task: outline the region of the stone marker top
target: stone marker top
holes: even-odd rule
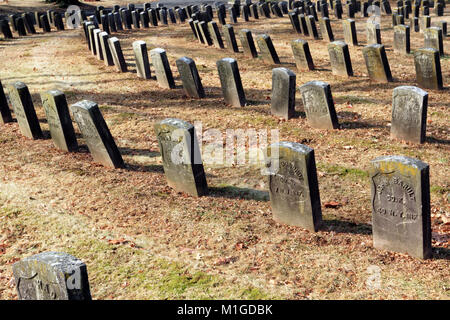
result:
[[[120,40],[116,37],[111,37],[110,36],[109,41],[113,42],[118,41]]]
[[[76,106],[82,108],[86,110],[88,110],[97,105],[98,104],[94,102],[89,100],[83,100],[76,103]]]
[[[146,44],[146,42],[142,40],[136,40],[138,41],[134,41],[133,44],[135,45],[139,45]]]
[[[380,163],[383,162],[398,162],[406,166],[411,166],[419,170],[427,169],[425,168],[429,167],[429,165],[417,159],[404,156],[392,155],[390,156],[382,156],[378,157],[371,161],[373,165],[377,168],[380,168]]]
[[[188,64],[194,60],[188,57],[184,56],[178,59],[179,60],[180,60],[187,64]]]
[[[284,67],[278,67],[280,68],[275,68],[271,71],[276,72],[284,72],[288,74],[290,76],[295,76],[295,73],[289,69]]]
[[[17,89],[21,89],[26,87],[26,84],[23,82],[18,81],[14,83],[13,86]]]
[[[99,36],[102,36],[100,37],[107,35],[105,36],[109,36],[108,32],[104,31],[103,30],[100,34],[99,32]]]
[[[156,48],[151,50],[152,52],[163,53],[165,52],[165,50],[161,48]]]
[[[347,43],[341,40],[336,40],[338,41],[334,41],[332,42],[333,44],[343,46],[347,44]]]
[[[419,50],[423,52],[424,51],[432,53],[437,52],[438,52],[440,51],[434,48],[428,47],[423,47],[425,48],[419,48],[421,49]],[[418,52],[420,51],[415,51]]]
[[[424,96],[428,95],[428,93],[422,89],[414,86],[401,86],[397,87],[393,90],[406,90],[413,91],[418,94],[422,96]]]
[[[226,58],[222,58],[221,61],[228,62],[228,63],[232,63],[236,61],[234,58],[230,58],[228,57]]]
[[[315,86],[319,86],[323,88],[325,88],[329,86],[329,84],[325,82],[317,80],[312,80],[314,81],[310,81],[304,84],[303,86],[313,85]]]
[[[374,48],[378,48],[377,49],[385,46],[382,44],[374,43],[376,44],[370,44],[366,46],[366,48],[370,47]]]
[[[182,120],[175,118],[167,118],[158,123],[161,125],[168,125],[184,129],[188,130],[192,128],[193,126],[193,125],[183,120]]]
[[[49,265],[53,268],[58,270],[64,273],[72,273],[75,268],[79,268],[85,266],[84,262],[66,253],[58,252],[44,252],[39,254],[26,258],[16,263],[19,263],[29,261],[41,261]]]
[[[281,142],[271,144],[269,148],[283,147],[291,149],[296,152],[303,153],[301,154],[306,154],[314,150],[308,146],[298,143],[286,141],[279,141]]]

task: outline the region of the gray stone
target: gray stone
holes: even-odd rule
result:
[[[381,44],[381,28],[380,24],[372,22],[373,21],[368,21],[366,24],[366,32],[367,42],[369,45],[372,44]]]
[[[197,98],[201,98],[205,97],[205,93],[195,62],[190,58],[186,57],[182,57],[176,61],[176,63],[183,85],[184,90],[187,96]]]
[[[351,19],[346,19],[348,20],[343,20],[343,26],[344,38],[346,43],[353,46],[357,46],[358,44],[355,20]]]
[[[297,68],[299,70],[314,70],[314,65],[312,57],[309,48],[309,46],[306,40],[299,39],[291,41],[291,45],[292,49]]]
[[[128,68],[124,58],[119,39],[116,37],[109,37],[108,42],[111,54],[117,71],[122,72],[127,72]]]
[[[222,90],[224,97],[225,102],[230,105],[240,107],[245,106],[246,102],[245,94],[243,88],[238,67],[236,60],[231,58],[223,58],[217,62],[218,71],[221,83]]]
[[[92,24],[87,27],[88,28],[89,44],[90,49],[93,55],[97,55],[97,51],[95,43],[94,30],[101,30],[97,28],[96,28],[94,24]]]
[[[363,55],[365,60],[366,66],[370,79],[381,82],[388,82],[392,81],[392,77],[389,65],[385,51],[384,45],[377,44],[374,44],[363,47]]]
[[[94,41],[96,49],[96,55],[98,60],[104,60],[103,55],[103,51],[101,50],[101,46],[99,34],[102,32],[100,29],[94,29],[93,32]]]
[[[210,35],[211,35],[214,46],[219,49],[223,49],[224,47],[223,41],[216,22],[212,21],[208,22],[208,27]]]
[[[424,47],[433,48],[438,50],[441,56],[444,55],[444,49],[443,42],[442,29],[438,27],[431,27],[424,30]]]
[[[254,42],[251,31],[247,29],[243,29],[239,31],[240,41],[241,39],[241,45],[243,48],[244,54],[248,56],[249,57],[255,58],[258,56]]]
[[[417,82],[422,88],[435,89],[439,90],[443,88],[442,74],[439,55],[439,51],[433,48],[420,48],[415,51],[414,54],[416,77]]]
[[[280,61],[277,53],[274,47],[271,39],[269,35],[264,34],[257,37],[257,41],[261,54],[262,59],[267,63],[272,64],[280,64]]]
[[[224,33],[225,38],[227,45],[227,50],[231,52],[239,52],[239,50],[235,36],[234,29],[232,25],[227,24],[225,25],[224,25],[222,29]]]
[[[9,108],[8,101],[7,101],[1,81],[0,82],[0,124],[4,124],[13,121],[10,109]]]
[[[284,68],[276,68],[272,70],[272,86],[271,109],[271,114],[281,117],[285,119],[289,119],[293,117],[295,113],[295,99],[296,77],[295,73],[288,69]]]
[[[315,22],[315,19],[313,15],[310,15],[306,17],[306,22],[309,36],[315,39],[319,39],[319,36]]]
[[[157,80],[160,87],[164,88],[173,89],[175,88],[175,84],[170,66],[167,58],[166,51],[160,48],[157,48],[150,51],[150,54],[153,67],[154,67]]]
[[[353,71],[350,56],[348,45],[342,41],[335,41],[327,45],[332,69],[332,73],[335,75],[344,76],[346,77],[353,76]]]
[[[149,61],[147,47],[145,41],[139,41],[141,40],[133,42],[133,49],[135,57],[136,67],[138,77],[145,79],[151,79],[151,74]]]
[[[398,25],[394,27],[394,44],[393,42],[394,51],[397,52],[404,54],[409,54],[410,52],[410,27],[408,26],[402,25]]]
[[[334,37],[331,26],[330,21],[330,19],[326,17],[324,17],[319,19],[321,35],[322,35],[322,39],[328,42],[332,42],[334,41]]]
[[[113,66],[114,64],[113,58],[111,53],[108,41],[109,37],[108,33],[104,32],[102,32],[97,36],[99,36],[100,46],[101,51],[102,49],[103,54],[104,62],[106,66]]]

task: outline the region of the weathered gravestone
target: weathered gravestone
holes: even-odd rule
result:
[[[93,32],[94,41],[97,53],[96,55],[98,60],[104,60],[103,55],[103,51],[101,50],[101,46],[99,34],[102,32],[100,29],[94,29]]]
[[[269,191],[274,221],[286,224],[301,227],[314,232],[318,231],[322,221],[321,207],[314,152],[312,148],[298,143],[288,142],[278,142],[280,143],[270,145],[267,151],[266,167],[272,167],[269,177]]]
[[[344,38],[346,43],[353,46],[357,46],[358,44],[355,20],[351,19],[346,19],[348,20],[343,20],[343,26]]]
[[[176,63],[183,85],[184,90],[187,96],[197,98],[201,98],[205,97],[205,93],[195,62],[190,58],[186,57],[182,57],[176,61]]]
[[[330,19],[326,17],[324,17],[319,19],[321,35],[322,35],[322,39],[328,42],[332,42],[334,41],[334,37],[330,22]]]
[[[46,14],[44,14],[39,17],[41,25],[41,29],[42,28],[44,32],[51,32],[51,29],[50,24],[48,18]]]
[[[429,168],[427,164],[419,160],[402,156],[384,156],[372,160],[373,167],[370,171],[372,195],[372,221],[373,243],[375,248],[404,252],[419,258],[428,258],[432,256],[431,242],[430,203]]]
[[[199,27],[202,37],[207,45],[209,46],[213,45],[213,42],[211,36],[209,32],[208,25],[205,21],[201,21],[203,22],[199,22]]]
[[[443,88],[442,74],[440,62],[439,51],[433,48],[419,48],[414,53],[415,66],[416,74],[416,79],[418,83],[421,87],[431,89],[435,89],[439,90]]]
[[[86,265],[80,260],[66,253],[54,252],[44,252],[24,259],[14,263],[12,268],[19,300],[92,300],[91,296]]]
[[[298,15],[296,12],[292,12],[288,14],[293,28],[297,33],[302,33],[302,32]]]
[[[200,22],[197,20],[194,21],[194,26],[196,31],[197,37],[199,41],[199,42],[204,44],[205,42],[205,41],[202,34],[199,24]]]
[[[313,128],[322,129],[337,129],[339,126],[337,116],[335,109],[330,86],[329,84],[321,81],[311,81],[299,87],[301,93],[304,107],[308,122]]]
[[[218,71],[225,102],[231,105],[240,107],[245,106],[246,102],[245,94],[243,88],[237,62],[235,59],[229,58],[223,58],[217,62]]]
[[[410,28],[409,26],[401,25],[396,25],[398,26],[394,26],[394,44],[393,42],[394,51],[397,52],[404,54],[409,54],[410,52]]]
[[[251,31],[247,29],[243,29],[239,31],[240,41],[241,39],[241,44],[243,48],[244,54],[250,57],[255,58],[258,56],[254,42]]]
[[[215,47],[219,49],[223,49],[224,47],[223,41],[216,22],[212,21],[210,21],[209,23],[208,21],[208,26],[209,32],[211,36]]]
[[[9,108],[8,101],[7,101],[1,81],[0,82],[0,124],[4,124],[13,121],[10,109]]]
[[[437,49],[439,51],[440,55],[444,55],[444,49],[443,42],[442,29],[438,27],[431,27],[424,30],[424,47]]]
[[[422,16],[420,20],[419,21],[420,32],[422,32],[423,33],[425,29],[429,28],[431,25],[431,17],[426,15],[427,16]]]
[[[416,143],[423,143],[425,140],[428,98],[428,93],[421,89],[413,86],[402,86],[394,88],[393,92],[392,118],[391,127],[391,137],[402,140],[409,141]]]
[[[350,56],[348,45],[342,41],[335,41],[327,45],[333,74],[336,75],[350,77],[348,76],[353,76],[353,71]]]
[[[232,25],[227,24],[222,27],[227,45],[227,50],[233,52],[239,52],[239,50],[235,36],[234,29]]]
[[[54,145],[58,148],[64,151],[71,152],[76,151],[78,147],[77,141],[69,111],[64,93],[58,90],[49,90],[51,91],[42,92],[41,95],[42,104],[45,112],[50,132]]]
[[[381,27],[379,23],[375,23],[369,20],[366,24],[366,31],[367,43],[370,44],[381,44]]]
[[[145,79],[151,79],[151,74],[149,61],[147,47],[145,41],[139,41],[141,40],[133,42],[133,49],[135,57],[136,67],[138,77]]]
[[[5,20],[1,20],[0,23],[1,32],[2,32],[5,39],[11,39],[13,38],[13,34],[12,33],[9,25],[7,21]]]
[[[297,68],[299,70],[314,70],[314,65],[312,57],[309,48],[309,46],[306,40],[299,39],[291,41],[291,45],[292,49]]]
[[[167,58],[166,51],[160,48],[157,48],[150,51],[150,53],[152,64],[155,70],[156,77],[159,85],[163,88],[173,89],[175,88],[175,84],[170,66]]]
[[[28,87],[22,82],[17,82],[9,86],[9,97],[13,108],[14,114],[17,119],[21,133],[25,136],[32,139],[38,139],[43,138],[43,135],[40,126],[32,100]]]
[[[103,53],[104,62],[106,66],[113,66],[114,64],[113,58],[111,53],[108,41],[109,37],[108,33],[104,32],[102,32],[97,36],[99,36],[100,46],[100,48]]]
[[[128,69],[125,60],[121,47],[120,40],[116,37],[109,37],[108,42],[111,54],[117,71],[122,72],[127,72]]]
[[[121,155],[97,104],[91,101],[84,100],[70,106],[70,109],[91,153],[94,160],[106,166],[114,168],[122,168],[125,166]]]
[[[158,141],[163,163],[164,171],[169,186],[180,192],[181,191],[193,196],[202,196],[208,193],[208,189],[196,133],[194,126],[182,120],[169,118],[155,124],[155,131]]]
[[[392,77],[389,64],[387,58],[384,47],[384,45],[377,44],[374,44],[363,47],[363,54],[370,79],[381,82],[388,82],[392,81]]]
[[[315,39],[319,39],[319,34],[316,26],[315,19],[313,15],[310,15],[306,17],[306,22],[309,36]]]
[[[89,47],[93,55],[96,55],[97,53],[97,51],[95,43],[94,30],[101,30],[97,28],[96,28],[94,24],[88,25],[88,29],[89,43]]]
[[[285,119],[289,119],[293,117],[295,113],[295,98],[296,76],[291,70],[284,68],[276,68],[272,70],[272,86],[271,109],[271,114],[281,117]]]
[[[262,59],[266,62],[270,64],[280,64],[280,61],[271,39],[269,35],[264,34],[257,37],[257,41],[259,48],[261,52]]]

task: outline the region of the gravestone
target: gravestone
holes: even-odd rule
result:
[[[319,19],[320,27],[322,38],[324,40],[328,42],[332,42],[334,41],[334,37],[331,26],[330,21],[330,19],[326,17],[324,17]]]
[[[309,46],[306,40],[299,39],[291,41],[291,45],[292,49],[297,68],[299,70],[314,70],[314,65],[312,57],[310,53]]]
[[[401,86],[395,88],[393,92],[392,119],[391,128],[391,137],[416,143],[422,143],[425,141],[428,97],[428,93],[421,89],[413,86]]]
[[[276,168],[269,175],[269,191],[273,216],[275,221],[289,225],[298,226],[314,232],[318,231],[322,221],[321,206],[316,168],[314,150],[308,146],[297,143],[283,141],[269,146],[267,152],[266,166]]]
[[[125,164],[107,125],[103,117],[97,104],[91,101],[84,100],[70,106],[70,109],[79,128],[84,138],[90,152],[95,162],[101,163],[105,166],[115,168],[124,168]]]
[[[97,53],[96,55],[98,60],[103,60],[103,52],[101,49],[101,47],[99,35],[102,31],[99,29],[94,29],[93,32],[94,41]]]
[[[19,300],[92,300],[90,290],[86,265],[80,260],[66,253],[54,252],[44,252],[39,254],[28,257],[13,264],[12,269]]]
[[[417,83],[423,88],[431,89],[435,89],[439,90],[443,88],[442,74],[440,62],[439,51],[433,48],[419,48],[414,53],[415,66]]]
[[[244,54],[248,56],[249,57],[255,58],[258,56],[254,42],[251,31],[247,29],[243,29],[239,31],[240,41],[241,39],[241,45],[243,48]]]
[[[208,189],[196,133],[194,126],[182,120],[169,118],[155,124],[155,131],[158,141],[163,163],[164,171],[169,186],[180,192],[184,192],[192,196],[202,196],[208,194]]]
[[[447,37],[447,22],[445,21],[439,21],[438,23],[438,27],[441,28],[442,32],[442,34],[443,38]]]
[[[151,74],[147,48],[145,41],[135,41],[132,46],[133,46],[134,55],[135,55],[136,68],[138,77],[145,79],[151,79]]]
[[[128,68],[124,58],[119,39],[116,37],[109,37],[108,42],[111,54],[117,71],[122,72],[127,72]]]
[[[364,47],[362,51],[365,60],[366,66],[370,79],[381,82],[388,82],[392,81],[392,77],[389,64],[387,58],[384,47],[384,45],[377,44],[373,44]]]
[[[442,29],[438,27],[431,27],[424,30],[424,47],[437,49],[442,57],[443,54],[444,56],[444,49],[443,42]]]
[[[2,32],[5,39],[13,39],[13,35],[11,31],[10,27],[7,21],[5,20],[1,20],[0,23],[1,32]]]
[[[204,44],[205,42],[205,41],[202,35],[199,24],[200,22],[197,20],[194,21],[194,26],[196,31],[197,37],[200,42]]]
[[[122,19],[119,12],[114,12],[113,14],[114,22],[116,26],[117,31],[123,31],[123,24]]]
[[[331,92],[330,84],[320,81],[311,81],[299,87],[299,89],[302,95],[303,104],[308,121],[311,127],[319,129],[337,129],[339,126],[337,117]]]
[[[197,40],[198,38],[198,36],[196,26],[194,25],[194,21],[191,19],[189,19],[188,22],[194,35]]]
[[[227,45],[227,50],[231,52],[239,52],[238,46],[236,40],[233,26],[232,26],[228,24],[224,25],[222,29],[224,33],[225,38]]]
[[[166,51],[160,48],[157,48],[150,51],[151,59],[153,67],[154,67],[156,76],[159,86],[163,88],[174,89],[175,85],[171,69],[167,58]]]
[[[373,21],[368,21],[366,24],[366,32],[367,42],[369,45],[372,44],[381,44],[381,28],[380,24],[372,22]]]
[[[402,25],[398,25],[394,27],[394,44],[393,42],[394,51],[397,52],[404,54],[409,54],[410,52],[410,27],[408,26]]]
[[[108,33],[104,32],[102,32],[97,36],[99,36],[100,46],[100,48],[103,53],[104,62],[106,66],[113,66],[114,64],[113,58],[111,53],[108,41],[109,37]]]
[[[223,58],[217,62],[218,71],[225,102],[233,106],[241,107],[245,106],[246,102],[245,94],[243,88],[238,67],[236,60],[231,58]]]
[[[295,115],[295,99],[296,77],[295,73],[288,69],[284,68],[274,68],[272,71],[272,86],[271,109],[271,114],[281,117],[287,120],[291,118]]]
[[[358,44],[355,20],[351,19],[346,19],[348,20],[343,20],[343,28],[345,43],[346,43],[353,46],[357,46]]]
[[[213,42],[209,32],[208,26],[206,22],[204,21],[200,22],[199,23],[199,27],[202,37],[208,46],[214,45],[213,44]]]
[[[280,64],[280,61],[277,53],[274,47],[271,39],[269,35],[264,34],[257,37],[257,41],[261,54],[263,61],[264,61],[270,64]]]
[[[183,85],[184,90],[187,96],[197,98],[201,98],[205,97],[205,93],[201,81],[195,62],[190,58],[186,57],[182,57],[176,61],[176,63]]]
[[[373,160],[370,174],[372,195],[372,222],[373,244],[375,248],[407,253],[415,257],[425,259],[431,257],[432,253],[431,242],[429,165],[419,160],[402,156],[383,156]]]
[[[94,30],[101,30],[97,28],[93,24],[88,26],[89,44],[91,51],[93,55],[97,55],[97,51],[95,43]]]
[[[39,19],[40,19],[41,25],[44,33],[45,32],[51,32],[51,29],[50,24],[48,18],[46,14],[42,14],[44,15],[41,15]]]
[[[342,41],[335,41],[327,45],[332,69],[332,74],[340,76],[347,76],[345,77],[353,76],[353,71],[350,56],[348,45]]]
[[[212,21],[210,21],[209,23],[208,21],[208,26],[209,32],[211,36],[215,47],[219,49],[223,49],[224,47],[223,41],[216,22]]]
[[[67,101],[64,93],[58,90],[49,90],[51,91],[42,92],[41,95],[42,104],[45,112],[51,136],[54,144],[57,148],[67,152],[72,152],[78,150],[78,145],[67,104]]]
[[[302,33],[302,32],[299,19],[298,14],[294,12],[292,12],[288,14],[293,28],[297,33]]]
[[[300,24],[302,31],[302,32],[305,36],[309,36],[308,26],[306,20],[305,15],[303,14],[299,14],[299,18]]]
[[[420,32],[422,32],[426,29],[430,27],[431,27],[431,17],[429,16],[422,16],[422,19],[419,20],[420,26]]]
[[[306,17],[306,20],[307,28],[309,36],[315,39],[319,39],[319,36],[315,22],[315,20],[314,16],[310,15]]]
[[[9,86],[9,97],[11,104],[13,108],[14,114],[18,122],[21,133],[25,136],[31,139],[39,139],[43,138],[43,136],[30,93],[27,86],[22,82],[16,82]]]
[[[8,101],[7,101],[1,81],[0,82],[0,124],[4,124],[13,121],[10,109],[9,108]]]

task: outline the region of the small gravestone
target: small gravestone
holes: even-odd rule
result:
[[[93,32],[94,41],[97,53],[96,55],[98,60],[104,60],[103,55],[103,51],[101,50],[101,46],[99,34],[102,32],[100,29],[94,29]]]
[[[199,24],[200,22],[197,20],[194,21],[194,26],[196,31],[197,37],[199,41],[199,42],[204,44],[205,42],[205,41],[201,32]]]
[[[300,24],[302,31],[302,33],[306,36],[308,36],[309,35],[307,22],[304,14],[299,14],[299,18]]]
[[[426,29],[430,27],[431,27],[431,17],[429,16],[422,16],[419,22],[420,27],[420,31],[422,32]]]
[[[369,45],[372,44],[381,44],[381,28],[380,24],[370,21],[366,23],[366,32],[367,42]]]
[[[44,15],[41,15],[39,19],[40,19],[41,27],[43,30],[43,32],[51,32],[51,29],[50,24],[48,18],[46,14],[42,14]]]
[[[104,62],[106,66],[113,66],[114,64],[113,58],[111,53],[108,41],[109,37],[109,36],[106,32],[102,32],[97,36],[99,36],[100,46],[101,51],[102,49],[103,54]]]
[[[61,150],[68,152],[72,152],[77,150],[78,146],[76,137],[70,116],[65,95],[64,93],[58,90],[52,90],[41,93],[42,104],[44,108],[50,132],[54,145]]]
[[[345,43],[346,43],[353,46],[357,46],[358,44],[355,20],[352,19],[348,19],[343,21],[343,27],[344,37]]]
[[[79,128],[83,136],[95,162],[98,162],[108,167],[117,168],[121,168],[125,167],[122,157],[120,153],[105,121],[96,103],[88,100],[84,100],[70,106],[70,109]]]
[[[2,32],[5,39],[13,39],[13,35],[11,31],[10,27],[7,21],[5,20],[1,20],[0,23],[1,32]]]
[[[14,114],[17,119],[21,133],[25,136],[31,139],[39,139],[43,138],[43,135],[40,126],[28,87],[22,82],[17,82],[9,86],[9,97],[13,108]]]
[[[132,47],[133,45],[133,51],[134,51],[137,73],[138,77],[145,79],[151,79],[150,65],[149,62],[147,47],[145,41],[134,41]]]
[[[385,51],[384,45],[377,44],[374,44],[363,47],[363,54],[370,79],[381,82],[388,82],[392,81],[392,77],[389,65]]]
[[[257,41],[261,54],[263,60],[270,64],[280,64],[280,61],[277,53],[274,47],[271,39],[269,35],[264,34],[257,37]]]
[[[167,58],[166,51],[160,48],[157,48],[150,51],[150,53],[152,64],[155,70],[156,77],[159,85],[163,88],[173,89],[175,88],[175,84],[170,66]]]
[[[239,31],[239,34],[244,53],[246,55],[249,57],[255,58],[258,56],[254,42],[251,31],[247,29],[243,29]]]
[[[397,52],[404,54],[409,54],[410,52],[410,27],[408,26],[402,25],[398,25],[394,27],[394,44],[393,42],[394,51]]]
[[[316,168],[314,150],[308,146],[297,143],[283,141],[269,146],[267,153],[266,166],[272,168],[269,175],[269,192],[274,221],[286,224],[301,227],[314,232],[318,231],[322,221],[321,206]]]
[[[66,253],[54,252],[44,252],[21,260],[13,264],[12,268],[19,300],[92,300],[91,296],[86,265],[80,260]]]
[[[225,38],[227,45],[227,50],[231,52],[239,52],[239,50],[235,36],[234,29],[232,25],[227,24],[225,25],[224,25],[222,29],[224,33]]]
[[[210,35],[211,35],[214,46],[219,49],[223,49],[224,47],[223,41],[216,22],[212,21],[208,22],[208,27]]]
[[[302,33],[302,32],[299,19],[298,14],[294,12],[292,12],[288,14],[293,28],[297,33]]]
[[[314,70],[314,65],[312,57],[309,48],[309,46],[306,40],[299,39],[291,41],[291,45],[292,49],[297,68],[297,69],[302,70]]]
[[[210,34],[209,31],[207,22],[203,21],[199,23],[199,28],[203,38],[206,44],[210,46],[213,45],[213,42]]]
[[[306,17],[306,22],[309,36],[315,39],[319,39],[319,36],[315,22],[315,19],[313,15],[310,15]]]
[[[414,53],[415,66],[416,74],[416,79],[418,83],[422,88],[435,89],[441,90],[443,87],[442,75],[440,62],[439,51],[433,48],[419,48]]]
[[[245,106],[246,102],[245,94],[243,88],[238,67],[236,60],[231,58],[223,58],[217,62],[218,71],[225,102],[228,104],[239,107]]]
[[[91,51],[93,55],[97,55],[97,51],[95,43],[94,30],[101,30],[97,28],[96,28],[94,24],[92,24],[88,26],[89,45]]]
[[[428,93],[421,89],[413,86],[402,86],[394,88],[393,93],[392,120],[391,127],[391,137],[402,140],[409,141],[416,143],[422,143],[425,141],[428,98]]]
[[[319,19],[320,27],[322,38],[324,40],[328,42],[332,42],[334,41],[334,37],[330,22],[330,19],[326,17],[324,17]]]
[[[443,38],[447,37],[447,22],[445,21],[439,21],[438,23],[438,27],[442,29],[442,34]]]
[[[276,68],[272,70],[272,86],[271,109],[271,113],[277,116],[282,117],[287,120],[293,117],[295,113],[295,98],[296,76],[291,70],[284,68]]]
[[[311,81],[299,87],[302,96],[303,104],[308,121],[311,127],[319,129],[337,129],[339,126],[337,117],[331,92],[330,84],[320,81]]]
[[[117,71],[122,72],[127,72],[128,69],[125,60],[121,47],[119,39],[116,37],[112,37],[108,39],[108,42],[111,54]]]
[[[424,47],[431,48],[433,48],[439,50],[440,55],[444,55],[444,49],[443,42],[442,29],[438,27],[431,27],[424,30]]]
[[[189,19],[188,22],[190,26],[195,38],[198,39],[198,36],[196,26],[194,25],[194,21],[191,19]]]
[[[163,163],[164,171],[169,186],[180,192],[184,192],[193,196],[202,196],[208,193],[208,188],[196,134],[194,126],[184,121],[177,119],[169,118],[155,124],[155,131],[158,141]]]
[[[348,45],[342,41],[335,41],[327,45],[333,74],[336,75],[350,77],[348,76],[353,76],[353,71],[350,56]]]
[[[402,156],[383,156],[373,160],[370,174],[372,195],[372,221],[373,243],[375,248],[407,253],[415,257],[425,259],[431,257],[432,253],[431,242],[429,165],[419,160]]]
[[[113,15],[114,20],[116,27],[116,28],[118,31],[122,31],[123,29],[123,24],[122,19],[119,12],[114,12]]]
[[[5,95],[3,87],[1,81],[0,82],[0,124],[4,124],[13,121],[10,109],[9,108],[8,102]]]
[[[187,96],[197,98],[201,98],[205,97],[205,93],[195,62],[190,58],[186,57],[182,57],[176,61],[176,63],[183,85],[184,90]]]

